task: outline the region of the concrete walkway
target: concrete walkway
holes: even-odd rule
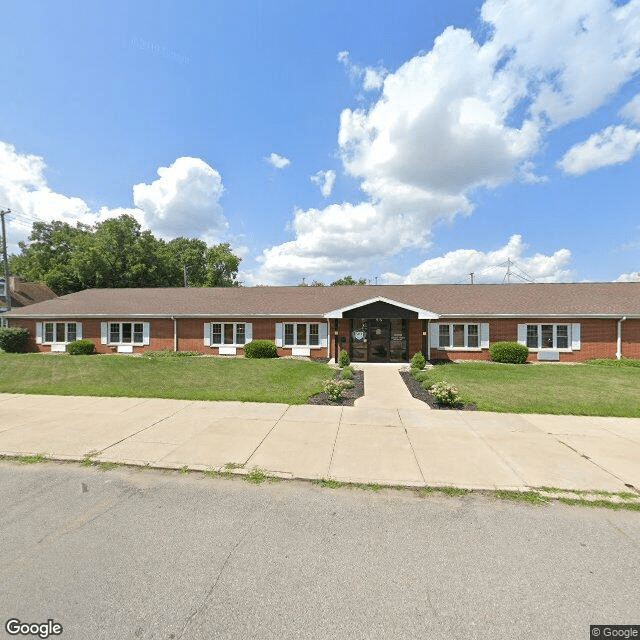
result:
[[[79,460],[91,452],[95,460],[171,468],[222,469],[231,462],[249,471],[253,466],[284,477],[412,486],[454,486],[475,489],[524,489],[540,486],[618,492],[640,487],[640,419],[508,414],[477,412],[435,411],[410,396],[394,366],[365,365],[365,396],[350,407],[120,398],[73,397],[0,394],[0,453],[9,455],[44,454],[53,458]]]

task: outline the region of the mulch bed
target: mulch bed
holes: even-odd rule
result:
[[[409,371],[400,371],[400,374],[408,389],[413,397],[426,403],[433,409],[442,410],[460,410],[473,411],[477,410],[477,406],[474,404],[470,404],[466,405],[460,404],[454,406],[442,405],[437,402],[430,392],[424,389],[411,375]]]
[[[356,399],[364,395],[364,372],[360,370],[355,370],[353,380],[355,386],[344,391],[337,403],[330,400],[328,394],[323,392],[309,398],[307,404],[316,405],[347,406],[353,406]],[[336,374],[336,380],[340,380],[340,369]]]

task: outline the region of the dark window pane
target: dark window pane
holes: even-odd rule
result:
[[[64,342],[65,340],[65,323],[56,323],[56,342]]]
[[[478,325],[468,325],[467,329],[468,339],[468,347],[473,348],[477,348],[479,345],[479,338]]]
[[[132,323],[122,323],[122,343],[131,343],[132,339]]]
[[[143,343],[143,323],[135,323],[133,326],[133,341],[136,343]]]
[[[557,337],[557,343],[556,347],[560,349],[567,348],[569,347],[568,340],[568,325],[559,325],[556,327]]]
[[[442,348],[446,348],[450,346],[449,325],[443,324],[439,324],[439,346]]]
[[[541,348],[553,348],[553,325],[542,325],[541,330]]]
[[[236,326],[236,344],[244,344],[245,342],[245,324],[243,323],[238,323]]]
[[[120,342],[120,323],[110,323],[110,332],[109,343],[116,343]]]
[[[46,323],[45,326],[45,342],[53,342],[54,338],[54,327],[53,323]]]
[[[538,348],[538,325],[527,325],[527,347],[532,348]]]
[[[222,336],[221,331],[221,323],[212,323],[212,333],[211,338],[212,344],[221,344],[221,340]]]
[[[76,323],[68,323],[67,326],[67,342],[72,342],[76,340]]]
[[[297,340],[296,345],[307,345],[307,328],[306,324],[297,324]]]
[[[309,345],[319,345],[319,325],[314,323],[309,325]]]
[[[284,345],[294,345],[294,324],[284,324]]]
[[[231,323],[225,323],[224,326],[224,344],[233,344],[233,324]]]
[[[454,347],[464,347],[464,325],[454,325]]]

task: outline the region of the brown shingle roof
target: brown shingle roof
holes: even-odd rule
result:
[[[9,316],[39,318],[72,317],[242,317],[261,316],[320,317],[333,310],[381,297],[423,309],[442,316],[553,316],[640,317],[640,283],[584,283],[574,284],[555,283],[551,284],[401,285],[378,285],[322,287],[161,288],[137,289],[91,289],[53,299],[10,312]]]
[[[57,297],[55,293],[46,285],[41,283],[28,282],[22,278],[13,276],[9,278],[10,288],[11,304],[12,308],[32,305],[47,300],[53,299]]]

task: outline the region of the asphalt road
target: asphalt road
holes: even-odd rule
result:
[[[640,624],[640,514],[555,505],[538,507],[475,495],[455,499],[438,494],[424,498],[394,489],[378,493],[356,489],[331,490],[300,482],[284,482],[254,486],[242,480],[212,479],[199,475],[123,469],[108,471],[54,463],[26,466],[0,462],[0,637],[12,637],[4,630],[7,619],[41,623],[51,619],[63,626],[62,639],[232,639],[451,638],[485,638],[588,639],[590,624]]]

